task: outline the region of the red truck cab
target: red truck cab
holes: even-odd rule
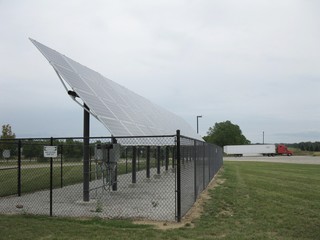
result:
[[[278,146],[277,144],[276,150],[277,154],[282,155],[292,156],[293,154],[293,152],[289,150],[288,149],[285,145],[281,144],[279,144]]]

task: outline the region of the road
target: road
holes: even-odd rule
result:
[[[247,161],[262,162],[266,162],[285,163],[306,164],[320,164],[320,157],[306,156],[277,156],[273,157],[255,156],[245,156],[243,157],[224,157],[223,160],[226,161]]]

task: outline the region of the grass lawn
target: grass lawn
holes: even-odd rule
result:
[[[210,191],[211,199],[206,202],[201,218],[194,220],[194,229],[188,225],[182,228],[163,231],[146,225],[136,225],[126,220],[108,220],[94,219],[86,220],[29,216],[0,216],[0,239],[320,239],[320,165],[308,165],[273,163],[239,162],[224,162],[224,168],[219,175],[219,185]]]
[[[23,167],[21,170],[21,188],[22,194],[41,190],[50,189],[50,163],[31,163],[33,164],[28,163],[23,163]],[[8,170],[2,170],[0,173],[0,197],[17,194],[17,184],[18,186],[17,177],[18,169],[10,169]],[[64,186],[70,185],[83,182],[83,170],[82,161],[72,165],[63,165],[62,181]],[[60,163],[56,162],[55,161],[53,169],[53,188],[59,188],[61,185],[61,172]],[[123,162],[118,164],[118,173],[119,175],[127,173],[132,171],[132,163],[130,162],[127,163]],[[146,168],[146,161],[140,160],[137,164],[137,171],[142,170]],[[94,180],[95,178],[95,164],[91,162],[91,179]],[[12,165],[2,164],[2,167],[16,167],[16,165]],[[154,167],[156,159],[151,159],[152,167]],[[97,177],[100,179],[101,177],[100,171]]]

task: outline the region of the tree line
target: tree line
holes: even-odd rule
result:
[[[53,143],[54,146],[58,146],[58,155],[63,154],[64,158],[68,159],[70,161],[81,161],[83,154],[83,142],[78,140],[70,139],[65,139],[61,140],[55,139],[54,138]],[[51,145],[50,140],[46,139],[31,139],[27,140],[23,140],[21,143],[21,152],[22,156],[26,159],[41,161],[46,161],[45,157],[44,159],[43,146]],[[16,158],[18,151],[18,142],[15,140],[17,136],[13,132],[11,127],[8,123],[2,126],[2,130],[0,138],[0,160],[3,156],[3,152],[6,151],[10,156],[10,158]]]
[[[224,122],[217,122],[214,126],[209,128],[207,135],[202,138],[207,142],[215,144],[222,147],[228,145],[242,145],[251,144],[250,140],[247,139],[243,134],[239,126],[228,120]],[[67,139],[65,140],[54,140],[53,145],[60,146],[58,149],[58,154],[63,153],[64,156],[71,159],[71,158],[78,159],[82,157],[83,151],[83,145],[82,141],[78,141],[73,139]],[[47,141],[34,140],[30,139],[32,140],[25,141],[23,145],[23,154],[25,158],[39,158],[43,157],[43,146],[51,144]],[[303,151],[320,151],[320,141],[312,142],[303,142],[291,144],[285,144],[289,147],[297,148]],[[15,135],[12,130],[10,124],[2,125],[2,134],[0,137],[0,139],[15,139]],[[11,151],[13,155],[16,154],[17,147],[13,144],[8,141],[4,142],[2,141],[0,144],[0,153],[7,148]],[[92,144],[100,143],[98,141]],[[124,156],[124,153],[120,154]]]
[[[203,137],[205,141],[218,145],[222,147],[228,145],[243,145],[250,144],[250,141],[243,135],[241,130],[239,126],[235,124],[228,120],[228,121],[216,123],[213,127],[210,127],[207,133],[207,136]],[[313,152],[316,151],[320,151],[320,142],[316,141],[317,142],[312,142],[302,142],[290,144],[285,144],[286,146],[299,149],[303,151],[309,151]]]
[[[303,151],[309,151],[313,152],[320,151],[320,142],[316,141],[317,142],[312,142],[308,141],[310,142],[303,142],[290,144],[286,144],[288,147],[297,148]]]

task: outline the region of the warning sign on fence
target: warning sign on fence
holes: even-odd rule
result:
[[[44,157],[51,158],[56,158],[57,156],[57,146],[44,146]]]

